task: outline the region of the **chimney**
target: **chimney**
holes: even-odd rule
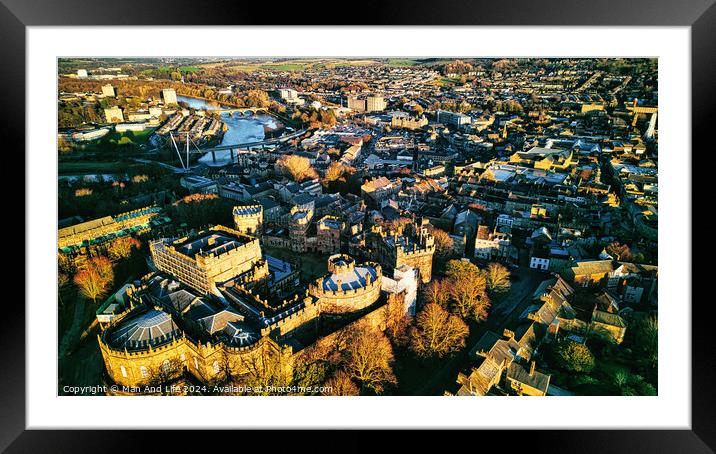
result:
[[[529,375],[531,377],[533,377],[535,372],[536,363],[533,359],[533,361],[531,361]]]

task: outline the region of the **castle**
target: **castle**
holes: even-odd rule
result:
[[[410,305],[405,281],[399,290],[395,284],[383,292],[382,265],[372,262],[358,263],[349,255],[337,254],[328,257],[328,274],[304,287],[293,286],[293,293],[281,300],[270,291],[268,283],[298,277],[292,268],[271,257],[263,258],[257,238],[217,225],[188,238],[155,241],[151,245],[152,257],[160,273],[151,273],[126,287],[117,302],[101,309],[103,316],[98,339],[107,374],[107,380],[122,386],[131,387],[164,383],[183,375],[205,384],[216,384],[230,377],[247,373],[252,365],[267,358],[278,358],[289,366],[297,352],[361,317],[367,317],[380,322],[384,317],[381,312],[388,298],[404,298],[399,303],[406,308]],[[331,333],[320,329],[321,319],[330,318]]]
[[[235,206],[232,211],[235,227],[237,231],[250,235],[257,235],[262,232],[263,218],[263,209],[262,205],[249,205],[247,206]]]
[[[385,229],[379,225],[373,226],[370,231],[355,237],[349,246],[349,253],[360,256],[364,255],[368,259],[377,262],[390,269],[397,269],[404,265],[412,267],[419,270],[420,279],[424,283],[430,282],[432,275],[432,263],[435,250],[435,241],[433,235],[428,230],[429,220],[422,218],[413,223],[398,227],[394,229]]]
[[[266,261],[262,259],[262,254],[258,239],[235,230],[221,226],[217,226],[200,232],[193,238],[185,237],[174,240],[161,239],[150,242],[150,249],[153,261],[157,269],[171,275],[175,276],[185,284],[202,293],[210,293],[216,284],[250,271],[259,279],[268,276],[268,267]]]

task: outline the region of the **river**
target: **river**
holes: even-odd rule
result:
[[[249,115],[245,116],[239,113],[222,113],[221,118],[228,128],[223,137],[221,144],[226,145],[259,141],[265,138],[264,129],[264,125],[271,127],[276,127],[277,123],[275,118],[267,114]],[[210,111],[219,109],[223,106],[218,102],[197,98],[182,96],[177,96],[177,100],[185,102],[192,108]],[[231,163],[230,151],[216,151],[216,162],[214,162],[210,152],[198,159],[199,162],[208,166],[221,166]],[[224,106],[229,108],[232,106]]]

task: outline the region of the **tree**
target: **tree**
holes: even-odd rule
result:
[[[215,194],[191,194],[179,200],[172,205],[170,213],[171,218],[175,220],[177,224],[185,223],[191,228],[201,228],[207,225],[224,225],[231,220],[231,216],[232,204],[226,199],[221,198]]]
[[[425,306],[416,317],[415,324],[410,330],[410,348],[418,357],[425,358],[437,357],[442,358],[458,351],[465,346],[465,339],[469,331],[467,325],[458,317],[449,313],[439,305],[432,303]]]
[[[447,308],[450,298],[447,281],[438,279],[433,280],[422,288],[422,295],[425,302],[429,304],[433,303],[445,308]]]
[[[511,285],[510,278],[510,272],[504,265],[497,263],[490,263],[488,266],[486,271],[487,287],[490,292],[496,293],[508,291]]]
[[[591,372],[595,365],[595,360],[593,354],[586,345],[569,340],[564,340],[557,345],[555,349],[556,362],[565,370],[576,372]]]
[[[367,321],[359,321],[349,329],[349,339],[346,350],[346,370],[360,385],[362,391],[368,390],[379,394],[383,392],[386,386],[396,384],[397,380],[390,366],[394,358],[391,344],[385,334],[374,328]]]
[[[435,249],[434,258],[439,261],[444,262],[454,255],[454,240],[447,232],[435,226],[429,225],[428,229],[433,236],[435,241]]]
[[[632,255],[629,247],[625,244],[621,244],[618,242],[614,242],[606,246],[605,251],[612,257],[616,260],[621,261],[626,261],[628,262],[632,260]]]
[[[73,145],[71,141],[64,137],[62,137],[58,136],[58,151],[61,153],[67,153],[72,151],[73,149]]]
[[[110,259],[115,260],[119,260],[129,258],[132,254],[133,250],[138,250],[141,246],[141,242],[137,239],[130,236],[122,236],[110,242],[107,249]]]
[[[90,258],[85,265],[74,277],[74,283],[78,286],[80,293],[94,302],[108,291],[114,277],[111,261],[104,256]]]
[[[182,366],[180,361],[175,358],[165,360],[157,366],[150,369],[149,372],[149,377],[147,380],[147,384],[154,387],[158,386],[162,386],[160,394],[171,394],[171,388],[165,386],[182,375]]]
[[[251,394],[262,395],[269,395],[273,393],[271,387],[280,387],[287,386],[290,382],[290,372],[281,352],[268,351],[267,348],[262,348],[258,354],[251,355],[249,359],[242,359],[243,368],[248,372],[239,379],[244,385],[249,386],[255,391]]]
[[[262,90],[255,89],[248,91],[245,100],[245,105],[248,107],[267,107],[270,103],[268,94]]]
[[[337,161],[330,162],[331,163],[326,171],[324,179],[324,185],[327,186],[331,183],[337,181],[341,181],[345,182],[344,174],[347,170],[346,166]]]
[[[621,389],[628,383],[629,379],[629,374],[627,370],[624,369],[620,369],[615,372],[613,379],[614,385]]]
[[[469,318],[479,322],[487,318],[490,302],[486,292],[486,278],[479,268],[472,263],[466,260],[450,260],[446,266],[446,273],[448,285],[448,292],[451,298],[451,305],[452,311],[464,319]]]
[[[318,178],[318,175],[311,165],[309,159],[298,155],[286,155],[279,159],[277,163],[278,168],[282,171],[291,175],[293,180],[299,182],[309,179]]]
[[[326,376],[327,363],[324,361],[312,361],[304,356],[299,359],[295,359],[293,365],[292,384],[298,387],[306,388],[310,387],[316,390],[310,394],[318,393],[318,388],[324,383]]]
[[[635,330],[637,347],[646,353],[645,357],[654,368],[658,361],[658,318],[656,314],[651,314],[642,318],[636,325]]]
[[[385,331],[394,345],[403,346],[406,341],[405,336],[409,322],[406,312],[404,294],[400,293],[388,295],[384,313],[385,314],[384,321]]]
[[[325,382],[324,387],[323,395],[328,396],[355,396],[359,395],[359,391],[358,386],[354,383],[349,374],[342,370],[338,370],[330,379]]]

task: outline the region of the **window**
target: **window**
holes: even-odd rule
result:
[[[169,373],[171,370],[171,364],[169,360],[165,360],[162,364],[162,371],[165,373]]]
[[[120,366],[122,376],[126,378],[128,376],[127,373],[126,368],[124,366]]]
[[[221,371],[220,370],[219,366],[218,361],[214,361],[212,366],[213,368],[214,373],[217,374]]]
[[[185,354],[182,353],[180,356],[180,360],[183,361],[187,360],[186,359]]]
[[[148,370],[145,366],[141,366],[140,369],[140,373],[143,378],[145,378],[149,376]]]
[[[194,361],[195,369],[199,369],[198,361],[196,357],[194,357]]]

